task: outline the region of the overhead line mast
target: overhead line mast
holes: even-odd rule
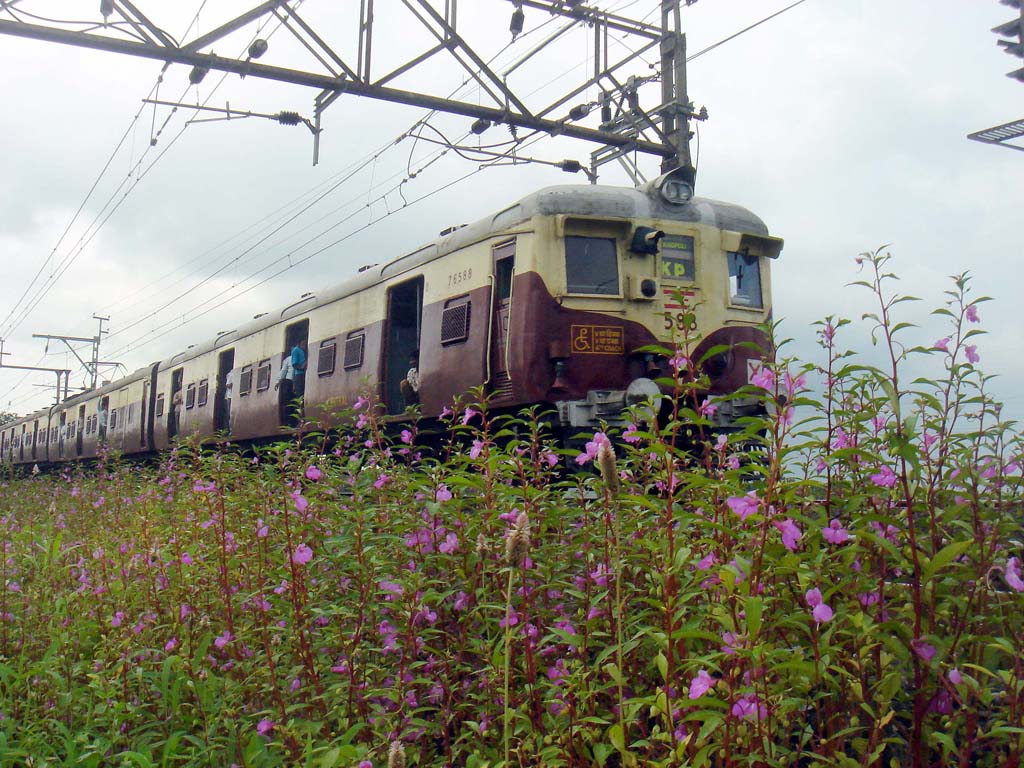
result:
[[[116,13],[135,30],[132,39],[18,21],[0,20],[0,33],[192,66],[189,81],[198,84],[211,69],[319,89],[313,109],[314,164],[318,161],[322,114],[339,96],[349,94],[469,117],[481,132],[492,124],[503,124],[573,138],[601,145],[591,156],[591,179],[601,164],[614,160],[632,165],[631,174],[636,182],[640,171],[630,157],[639,153],[659,157],[662,173],[682,167],[694,175],[689,149],[689,119],[703,119],[707,113],[695,114],[686,93],[685,38],[682,32],[681,6],[696,0],[659,0],[662,24],[656,25],[603,10],[578,0],[493,0],[513,6],[512,36],[521,32],[525,8],[545,12],[592,26],[596,41],[594,77],[546,107],[535,108],[479,55],[457,29],[458,0],[404,0],[411,18],[428,30],[436,42],[384,75],[373,73],[373,46],[375,31],[373,0],[361,0],[355,65],[337,52],[296,10],[294,0],[267,0],[226,23],[187,42],[178,44],[129,0],[104,0],[100,5],[105,20]],[[266,41],[255,40],[244,60],[200,52],[217,41],[268,14],[274,14],[320,63],[323,71],[308,71],[257,62],[268,49]],[[446,51],[476,82],[490,104],[474,104],[425,92],[395,88],[393,81]],[[655,46],[660,46],[661,103],[652,110],[640,106],[638,88],[660,78],[625,75],[628,68]],[[571,105],[571,101],[596,84],[602,90],[600,127],[578,125],[597,104]],[[610,33],[635,40],[632,53],[609,65],[606,39]],[[101,31],[117,30],[106,25]]]

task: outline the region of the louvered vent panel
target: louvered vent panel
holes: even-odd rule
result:
[[[347,338],[345,343],[344,360],[344,367],[346,370],[361,367],[363,360],[365,334],[358,334]]]
[[[446,307],[442,315],[441,343],[445,344],[463,341],[468,338],[470,317],[470,304],[466,302],[453,306]]]

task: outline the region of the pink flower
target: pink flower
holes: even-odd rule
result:
[[[389,595],[388,599],[393,599],[402,595],[403,593],[403,589],[402,585],[388,581],[381,581],[379,584],[380,589]]]
[[[120,627],[124,620],[125,616],[124,612],[120,611],[116,611],[111,621],[112,627]]]
[[[826,603],[821,603],[812,609],[812,617],[816,623],[825,623],[831,620],[834,615],[833,611]]]
[[[697,570],[705,571],[709,569],[717,563],[717,555],[713,552],[707,555],[696,564]]]
[[[673,371],[677,374],[684,371],[689,368],[690,364],[688,357],[681,353],[678,353],[669,360],[669,364]]]
[[[462,425],[468,425],[471,420],[476,416],[480,415],[480,412],[472,408],[467,407],[464,412],[462,420]]]
[[[297,546],[292,556],[292,562],[296,565],[303,565],[309,562],[313,556],[313,550],[304,543]]]
[[[407,429],[402,429],[400,436],[401,442],[405,444],[412,444],[413,440],[413,435],[411,431]]]
[[[728,497],[727,504],[732,511],[744,521],[751,515],[758,511],[760,500],[757,498],[756,491],[752,491],[741,497]]]
[[[164,647],[165,652],[170,653],[174,651],[178,645],[178,641],[176,637],[173,637],[169,640],[168,640]]]
[[[958,685],[963,682],[963,678],[961,672],[956,668],[952,668],[948,674],[948,678],[950,682],[954,685]]]
[[[368,399],[360,395],[357,399],[353,407],[353,409],[357,411],[361,410],[366,407],[369,403]]]
[[[379,490],[383,488],[391,479],[389,475],[385,474],[381,474],[374,482],[374,487]]]
[[[804,374],[799,374],[794,377],[789,371],[785,371],[783,378],[784,386],[788,398],[793,399],[796,394],[806,388],[806,378]]]
[[[760,720],[767,717],[767,709],[765,705],[761,703],[755,694],[749,694],[738,699],[733,705],[731,709],[731,713],[735,718],[744,719]]]
[[[921,638],[916,638],[911,641],[911,647],[915,654],[926,663],[931,661],[934,657],[936,653],[935,647],[931,645]]]
[[[948,352],[948,344],[950,340],[949,336],[936,341],[933,346],[934,349],[945,352]]]
[[[268,527],[262,519],[258,519],[258,526],[256,534],[258,538],[267,538],[269,531]]]
[[[452,499],[454,497],[445,484],[440,484],[435,493],[435,500],[438,502],[444,502]]]
[[[193,565],[193,560],[188,552],[183,552],[183,553],[180,559],[182,564],[187,565]]]
[[[773,371],[767,365],[761,364],[756,371],[750,378],[750,383],[756,386],[769,391],[774,389],[775,377]]]
[[[322,472],[318,467],[314,465],[310,465],[305,472],[305,477],[309,480],[314,482],[319,480],[322,476]]]
[[[805,598],[809,606],[813,608],[823,603],[823,598],[819,589],[815,587],[809,590],[805,594]]]
[[[636,424],[629,423],[627,426],[622,435],[623,439],[628,443],[634,444],[640,441],[640,437],[638,433],[639,430]]]
[[[1007,584],[1017,592],[1024,591],[1024,581],[1021,576],[1021,566],[1019,558],[1015,557],[1009,558],[1005,567],[1004,574]]]
[[[480,456],[482,452],[484,447],[484,443],[480,440],[474,440],[471,448],[469,452],[470,459],[476,460]]]
[[[698,412],[700,416],[709,419],[713,417],[719,406],[711,403],[707,398],[699,405]]]
[[[296,511],[301,514],[305,512],[308,507],[308,501],[300,492],[296,491],[291,494]]]
[[[372,762],[368,760],[363,760],[358,764],[358,768],[373,768]]]
[[[688,695],[690,699],[699,699],[716,684],[715,679],[705,670],[701,669],[696,676],[691,681]]]
[[[226,629],[223,634],[214,639],[214,646],[219,650],[221,650],[234,639],[232,633]]]
[[[849,532],[845,529],[837,518],[833,518],[830,522],[828,527],[821,529],[823,538],[830,543],[836,545],[840,545],[848,541],[850,537]]]
[[[261,719],[257,725],[256,730],[259,735],[264,736],[271,732],[274,727],[274,721],[267,719]]]
[[[792,519],[787,518],[774,523],[775,527],[781,532],[783,544],[788,551],[796,551],[800,538],[802,537],[802,533],[800,529]]]
[[[966,345],[965,348],[965,353],[967,358],[970,363],[975,364],[980,361],[980,357],[977,352],[977,347],[974,345]]]
[[[580,454],[576,459],[576,463],[582,466],[597,457],[602,446],[605,445],[611,448],[611,442],[605,433],[601,432],[596,432],[592,441],[587,442],[585,448],[585,452]]]
[[[974,323],[981,322],[977,310],[976,305],[972,305],[967,308],[966,312],[966,316],[969,322]]]
[[[888,465],[883,465],[877,474],[870,475],[870,480],[876,485],[880,487],[891,488],[895,486],[897,479],[896,475]]]

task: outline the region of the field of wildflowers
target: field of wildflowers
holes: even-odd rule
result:
[[[827,319],[818,328],[824,359],[813,366],[782,360],[759,371],[748,391],[766,399],[771,415],[727,436],[708,430],[717,403],[697,396],[699,362],[686,359],[694,339],[681,339],[676,362],[678,405],[663,429],[638,423],[588,436],[582,450],[556,449],[540,415],[494,416],[483,402],[460,403],[429,441],[412,426],[386,436],[373,403],[361,399],[349,415],[353,427],[335,442],[319,434],[249,452],[182,445],[157,468],[130,467],[111,458],[97,466],[4,481],[0,491],[0,765],[165,766],[855,766],[1020,766],[1024,751],[1021,443],[987,394],[975,344],[980,303],[960,276],[940,309],[950,333],[928,348],[901,345],[909,329],[892,314],[906,298],[889,293],[888,256],[875,252],[863,261],[879,309],[867,319],[889,363],[871,366],[841,347],[843,321]],[[920,354],[939,374],[906,382],[903,368]]]

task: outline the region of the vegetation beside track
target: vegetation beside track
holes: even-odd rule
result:
[[[891,315],[903,298],[888,293],[887,255],[864,257],[879,309],[872,321],[889,363],[875,368],[841,349],[842,321],[821,323],[822,362],[813,366],[784,361],[758,372],[749,390],[771,402],[774,416],[727,437],[709,432],[715,402],[697,398],[699,362],[675,355],[681,407],[662,431],[630,426],[611,443],[595,434],[579,455],[555,451],[534,414],[494,419],[483,402],[462,404],[447,417],[449,435],[429,457],[412,428],[391,439],[383,434],[372,402],[357,402],[349,435],[331,446],[313,431],[301,441],[260,448],[255,457],[182,445],[156,470],[108,460],[90,469],[7,481],[0,488],[0,763],[4,765],[713,766],[1020,765],[1024,736],[1024,584],[1021,573],[1021,446],[985,390],[974,339],[980,306],[962,277],[938,311],[950,321],[950,336],[926,347],[901,347],[908,330]],[[938,375],[906,384],[900,373],[919,354],[936,364]],[[820,373],[821,392],[806,389]]]

